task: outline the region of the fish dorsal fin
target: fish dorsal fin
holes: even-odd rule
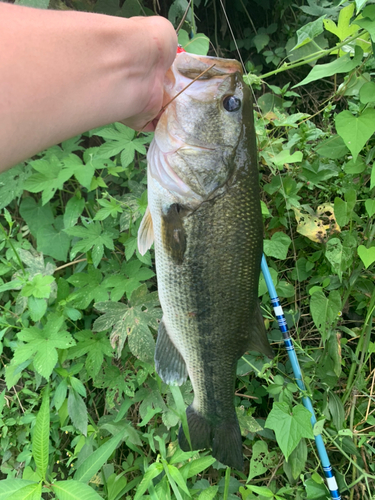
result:
[[[145,213],[138,231],[138,248],[140,255],[144,255],[151,246],[154,240],[153,222],[149,208],[148,206]]]

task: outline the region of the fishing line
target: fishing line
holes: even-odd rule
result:
[[[302,377],[302,373],[290,334],[282,307],[270,274],[270,272],[264,255],[262,256],[261,268],[268,290],[271,301],[278,324],[283,337],[284,342],[293,371],[296,382],[301,391],[306,392],[306,388]],[[341,496],[338,487],[335,476],[333,472],[323,440],[322,434],[315,435],[315,441],[317,449],[323,469],[327,484],[332,500],[341,500]],[[302,402],[305,408],[309,410],[311,414],[311,423],[313,427],[317,421],[311,399],[307,396],[302,396]]]

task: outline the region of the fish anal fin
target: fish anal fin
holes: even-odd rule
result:
[[[186,381],[188,373],[185,362],[179,351],[172,342],[167,332],[163,319],[159,326],[155,352],[155,362],[156,370],[162,380],[167,384],[180,386]]]
[[[212,455],[222,463],[239,471],[243,470],[242,439],[238,422],[235,412],[230,418],[221,420],[221,422],[214,424],[207,418],[197,412],[191,404],[186,411],[192,450],[197,450],[207,448],[212,448]],[[181,426],[178,437],[180,446],[183,451],[190,451],[190,446]]]
[[[253,319],[251,323],[251,328],[249,336],[247,340],[246,346],[246,350],[256,351],[265,355],[270,358],[274,358],[275,354],[269,343],[263,317],[261,313],[260,305],[258,303],[255,308]]]
[[[151,246],[154,240],[154,235],[152,218],[150,211],[148,206],[141,223],[138,232],[138,240],[137,238],[139,254],[144,255]]]

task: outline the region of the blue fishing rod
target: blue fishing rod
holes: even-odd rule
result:
[[[302,378],[302,374],[298,359],[289,332],[287,324],[282,307],[281,307],[277,293],[271,277],[267,263],[264,255],[262,256],[261,269],[267,286],[271,301],[278,324],[283,337],[285,346],[291,363],[296,382],[301,391],[307,391]],[[330,494],[332,500],[341,500],[341,496],[338,487],[328,456],[321,433],[315,436],[316,445]],[[302,398],[303,405],[311,412],[311,421],[312,427],[317,422],[311,399],[304,395]]]

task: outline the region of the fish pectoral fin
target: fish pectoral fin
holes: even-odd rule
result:
[[[242,471],[244,466],[242,450],[242,439],[239,424],[235,412],[228,418],[214,424],[204,416],[200,414],[190,405],[186,411],[192,450],[208,448],[212,447],[212,455],[222,463],[237,470]],[[181,425],[178,436],[180,448],[184,451],[190,451],[190,446]]]
[[[246,346],[246,350],[251,350],[256,351],[265,355],[270,358],[274,358],[275,356],[274,352],[269,343],[266,330],[264,325],[264,321],[259,304],[257,304],[253,317],[254,321],[251,325],[251,329],[250,334],[248,338],[248,342]]]
[[[151,246],[154,240],[153,222],[149,208],[148,206],[145,213],[138,231],[138,248],[140,255],[144,255]]]
[[[178,204],[174,203],[169,207],[167,212],[162,215],[162,239],[165,250],[170,256],[176,264],[181,265],[183,261],[187,243],[187,237],[184,225],[183,218],[186,216],[187,210]]]
[[[159,326],[155,352],[155,362],[156,370],[163,382],[169,385],[181,385],[186,381],[188,373],[185,361],[176,347],[172,342],[167,332],[163,319]]]

